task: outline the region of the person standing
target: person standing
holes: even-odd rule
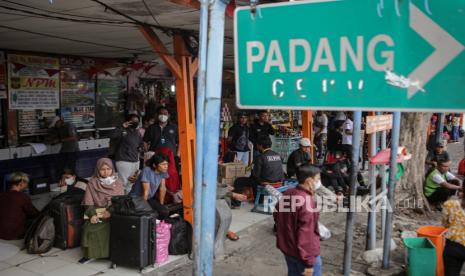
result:
[[[61,143],[59,168],[60,167],[59,175],[61,176],[65,169],[70,169],[76,172],[76,164],[78,156],[79,148],[78,140],[78,136],[75,125],[69,122],[64,122],[62,117],[57,116],[53,120],[49,126],[51,134],[54,138],[53,143]]]
[[[343,126],[342,141],[342,149],[346,154],[346,155],[350,162],[352,162],[352,158],[353,138],[353,128],[352,113],[349,112]]]
[[[162,147],[168,147],[174,154],[179,156],[178,145],[179,140],[178,133],[178,129],[177,125],[169,122],[170,114],[166,107],[160,107],[157,112],[158,116],[158,122],[155,123],[149,126],[145,132],[143,139],[146,150],[155,151]]]
[[[327,139],[328,127],[328,118],[326,114],[322,111],[317,111],[316,122],[315,126],[316,126],[315,130],[314,143],[317,148],[318,152],[317,157],[318,159],[323,157],[325,153],[325,144]]]
[[[459,199],[450,199],[444,203],[442,213],[442,223],[444,227],[448,228],[448,230],[445,234],[446,239],[446,243],[443,256],[444,260],[444,276],[459,276],[465,261],[465,197],[464,188],[462,187],[459,194]]]
[[[258,121],[251,126],[250,129],[250,139],[253,144],[254,148],[254,152],[256,153],[258,152],[257,145],[257,141],[259,137],[259,136],[266,135],[274,135],[275,131],[269,122],[269,115],[267,111],[263,110],[258,113],[259,117]],[[254,156],[256,155],[255,153]]]
[[[273,214],[276,227],[277,248],[284,254],[288,270],[288,276],[299,276],[303,275],[312,276],[322,276],[322,263],[320,255],[320,236],[318,224],[319,217],[315,197],[316,190],[321,186],[320,169],[311,165],[305,165],[300,167],[297,173],[299,184],[296,188],[289,189],[283,193],[283,196],[276,206],[276,210]],[[303,204],[296,204],[298,202]]]
[[[139,164],[140,150],[143,145],[143,141],[139,131],[138,132],[139,118],[135,113],[128,116],[126,121],[111,134],[111,143],[114,148],[114,156],[113,156],[119,177],[127,194],[131,188],[131,184],[128,179],[132,175],[136,174],[139,169]]]
[[[457,143],[459,142],[460,130],[460,114],[454,114],[454,116],[452,120],[452,128],[451,139],[452,143]]]
[[[228,132],[228,138],[229,148],[231,151],[236,153],[236,158],[242,162],[246,167],[249,165],[249,156],[250,150],[248,146],[249,136],[249,128],[247,124],[248,120],[247,114],[243,113],[238,113],[238,122],[231,127]]]

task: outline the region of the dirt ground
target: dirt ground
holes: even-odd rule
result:
[[[275,246],[275,237],[272,231],[273,222],[271,217],[265,221],[251,227],[240,234],[240,240],[236,242],[227,241],[227,255],[225,259],[214,261],[214,276],[227,276],[286,275],[286,266],[283,255]],[[361,254],[365,251],[366,237],[367,213],[357,213],[355,226],[353,248],[353,275],[403,275],[403,269],[405,249],[401,241],[401,233],[407,231],[415,231],[420,225],[440,225],[440,212],[434,212],[429,217],[421,216],[412,212],[405,212],[402,217],[396,216],[394,221],[393,238],[397,246],[391,256],[391,269],[379,271],[380,263],[368,264],[361,258]],[[341,275],[343,264],[344,240],[346,213],[322,213],[320,221],[332,231],[332,237],[327,241],[321,242],[321,255],[323,259],[323,265],[324,275]],[[454,162],[451,168],[452,172],[456,172],[458,162],[464,155],[463,143],[449,145],[448,150]],[[192,275],[192,264],[187,264],[164,274],[175,276]],[[380,223],[380,214],[377,218],[378,229],[377,238],[380,239],[381,235],[379,227]]]

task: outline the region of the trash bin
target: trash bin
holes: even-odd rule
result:
[[[407,249],[407,255],[406,259],[407,263],[407,271],[409,276],[434,276],[436,269],[436,250],[434,246],[430,240],[426,238],[404,238],[403,241]]]
[[[443,276],[444,274],[443,257],[443,253],[445,245],[445,239],[444,234],[447,230],[447,228],[440,226],[421,226],[417,231],[418,237],[424,237],[429,239],[434,245],[436,249],[437,262],[436,271],[436,276]]]

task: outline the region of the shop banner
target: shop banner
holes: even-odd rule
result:
[[[0,51],[0,99],[5,99],[7,98],[6,87],[6,78],[5,59],[5,53]]]
[[[92,128],[95,124],[95,81],[89,77],[87,73],[81,69],[75,68],[66,68],[61,71],[61,109],[63,118],[67,122],[72,122],[77,128]]]
[[[8,55],[9,79],[9,109],[31,110],[40,109],[59,109],[59,60],[55,58],[34,56],[18,55]]]
[[[97,80],[97,93],[96,118],[97,116],[96,126],[99,128],[113,127],[121,123],[124,118],[124,111],[125,96],[127,93],[127,77],[115,77],[103,74],[99,74]]]

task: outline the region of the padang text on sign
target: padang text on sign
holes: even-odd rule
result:
[[[331,72],[346,72],[350,63],[356,71],[364,71],[364,60],[366,59],[368,66],[374,71],[384,71],[388,69],[392,69],[394,65],[394,42],[391,36],[384,34],[379,34],[368,39],[362,36],[357,36],[355,46],[351,43],[348,37],[344,36],[339,39],[339,49],[332,48],[336,45],[330,45],[329,39],[325,37],[320,38],[317,44],[312,44],[309,40],[302,38],[288,39],[288,52],[282,52],[283,45],[277,40],[271,40],[267,45],[260,41],[250,41],[246,42],[247,67],[247,73],[252,74],[258,71],[267,74],[276,69],[280,73],[287,73],[318,72],[323,68]],[[278,91],[280,86],[284,84],[283,79],[277,78],[270,85],[275,96],[284,97],[284,91]],[[296,80],[296,90],[303,90],[301,84],[304,79],[300,78]],[[335,60],[334,55],[337,50],[339,54],[339,61]],[[286,54],[288,58],[286,63],[284,58]],[[301,54],[298,59],[297,53]]]

